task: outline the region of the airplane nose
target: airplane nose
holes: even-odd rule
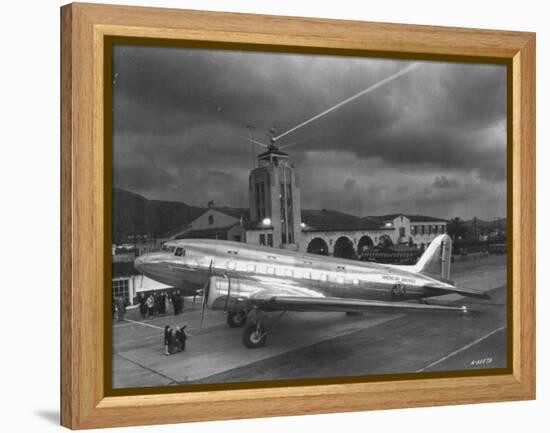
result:
[[[147,268],[149,268],[157,263],[162,262],[166,257],[165,253],[159,252],[154,252],[150,253],[146,253],[139,256],[134,260],[134,266],[136,270],[142,274],[147,275]]]
[[[146,254],[139,256],[135,259],[134,264],[135,269],[139,272],[142,273],[143,269],[143,266],[146,262],[146,258],[147,254]]]

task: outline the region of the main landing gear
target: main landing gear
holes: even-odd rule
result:
[[[243,337],[243,342],[246,347],[250,349],[257,348],[264,346],[266,342],[267,338],[267,333],[265,328],[263,324],[258,320],[257,322],[248,326],[245,330]]]
[[[267,318],[264,311],[255,308],[248,312],[243,311],[230,313],[228,311],[227,321],[230,327],[234,327],[243,326],[248,319],[249,324],[245,329],[243,335],[243,342],[246,348],[253,349],[262,347],[266,344],[268,332],[267,331],[273,327],[286,312],[287,311],[283,311],[268,325],[263,324]]]
[[[227,323],[229,327],[234,328],[241,327],[245,325],[247,317],[246,316],[246,312],[244,311],[240,311],[236,312],[228,312],[227,315]]]

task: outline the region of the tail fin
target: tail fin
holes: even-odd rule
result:
[[[435,238],[414,266],[414,271],[425,274],[438,279],[448,281],[450,280],[452,241],[448,234],[442,234]]]

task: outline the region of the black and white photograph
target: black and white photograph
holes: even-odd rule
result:
[[[505,64],[399,59],[346,55],[257,51],[222,48],[193,48],[115,43],[112,50],[112,284],[109,291],[112,304],[112,388],[117,389],[206,384],[225,384],[375,377],[502,370],[509,367],[507,300],[507,213],[508,205],[507,68]]]

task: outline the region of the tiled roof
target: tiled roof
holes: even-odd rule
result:
[[[408,218],[412,222],[448,222],[447,220],[440,218],[422,215],[410,214],[402,214],[396,213],[398,214],[391,214],[376,216],[365,217],[367,218],[376,219],[383,221],[389,221],[394,219],[402,215]]]
[[[447,222],[446,220],[429,216],[402,214],[392,214],[376,216],[359,217],[334,210],[321,209],[323,210],[303,209],[301,213],[302,222],[306,224],[306,231],[362,230],[392,230],[395,228],[386,226],[386,222],[390,221],[402,215],[407,217],[412,222]],[[264,226],[261,222],[249,220],[249,210],[245,208],[221,207],[212,207],[212,209],[238,219],[243,218],[243,225],[245,229],[250,230],[268,229],[273,228]],[[185,233],[178,238],[204,237],[219,236],[227,232],[233,225],[226,227],[201,230],[195,230]],[[190,227],[186,224],[164,235],[166,237],[172,236]]]
[[[224,213],[230,216],[241,219],[241,215],[245,221],[249,219],[249,209],[245,208],[222,207],[221,207],[214,207],[210,209],[213,209],[219,212]]]
[[[412,223],[413,222],[448,222],[447,220],[440,218],[427,216],[421,215],[406,215]]]
[[[184,233],[176,237],[176,239],[206,238],[216,238],[214,237],[227,238],[227,232],[238,223],[236,223],[228,226],[204,229],[191,230]]]
[[[179,233],[184,231],[190,227],[190,223],[199,217],[203,215],[210,209],[220,212],[232,217],[239,219],[243,216],[243,221],[246,222],[249,217],[249,210],[245,208],[219,207],[212,207],[210,208],[205,208],[203,212],[194,219],[167,232],[166,232],[159,236],[162,239],[169,238],[178,234]]]
[[[373,230],[388,229],[381,220],[369,218],[363,218],[337,211],[324,209],[322,210],[302,210],[302,220],[306,225],[306,230],[311,231],[351,230]]]

